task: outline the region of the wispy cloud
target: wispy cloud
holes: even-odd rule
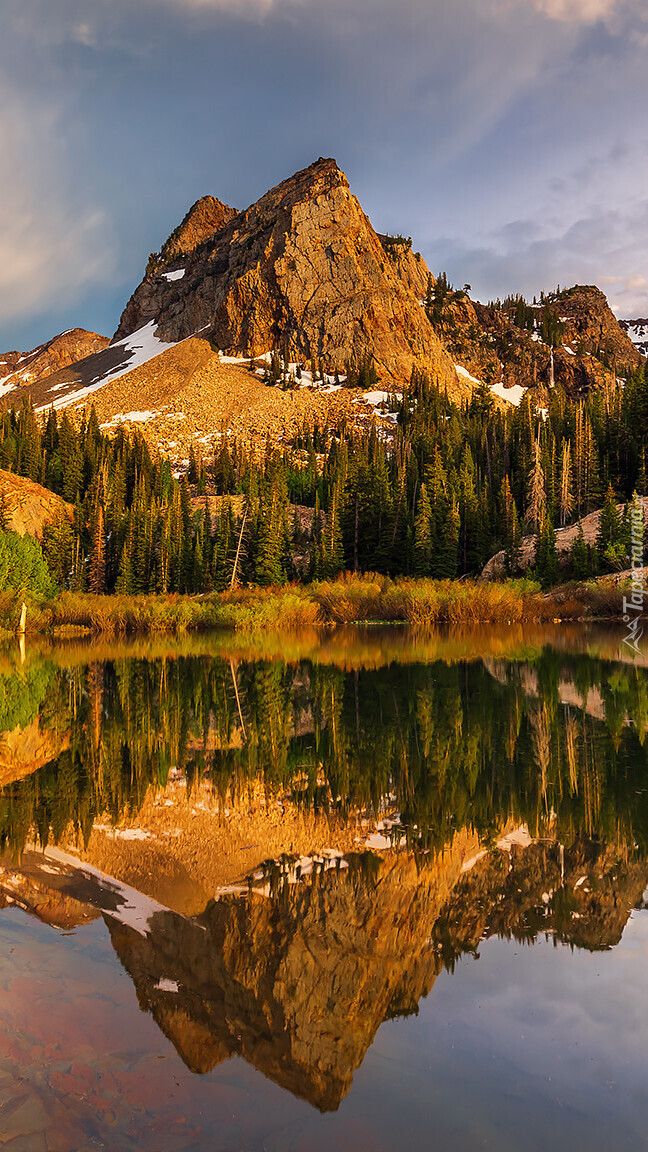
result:
[[[648,265],[648,200],[623,213],[611,210],[591,214],[575,221],[562,231],[541,226],[535,219],[519,220],[494,233],[481,244],[472,246],[456,238],[437,241],[426,253],[435,270],[446,269],[457,283],[466,279],[472,283],[475,297],[484,299],[519,291],[530,297],[559,284],[564,287],[577,283],[595,283],[605,291],[616,314],[627,319],[648,313],[648,279],[643,271]]]
[[[537,11],[554,20],[566,22],[593,23],[610,16],[619,6],[619,0],[533,0],[533,4]]]
[[[107,280],[114,271],[105,215],[99,208],[79,201],[68,181],[62,176],[60,159],[54,142],[57,137],[57,111],[51,108],[46,110],[22,101],[5,88],[0,91],[0,183],[4,191],[0,203],[0,323],[31,316],[35,311],[77,302],[85,290]]]

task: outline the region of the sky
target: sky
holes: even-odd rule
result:
[[[3,0],[0,58],[0,350],[27,349],[74,325],[112,335],[125,302],[142,275],[149,252],[158,249],[195,199],[209,193],[240,209],[319,156],[334,156],[377,230],[410,235],[434,272],[445,271],[455,285],[471,284],[473,298],[486,300],[521,290],[526,296],[578,282],[599,284],[620,317],[648,316],[648,7],[643,0],[55,0]]]

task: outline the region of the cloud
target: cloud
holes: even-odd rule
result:
[[[520,291],[530,298],[559,284],[564,287],[577,283],[599,285],[606,293],[613,309],[619,317],[630,318],[648,313],[648,280],[642,270],[648,265],[648,200],[622,212],[611,209],[594,212],[574,222],[563,230],[543,228],[536,219],[519,220],[493,233],[480,245],[470,245],[452,237],[436,243],[423,252],[434,271],[446,269],[454,283],[468,281],[472,284],[475,298],[484,300]]]
[[[97,47],[97,36],[95,31],[89,23],[85,22],[81,22],[74,25],[72,29],[71,37],[73,41],[87,47]]]
[[[611,291],[637,300],[642,288],[629,282],[648,268],[639,230],[635,246],[620,235],[615,246],[593,231],[587,243],[568,229],[580,219],[601,220],[607,208],[624,218],[630,197],[642,197],[648,173],[643,122],[647,76],[637,37],[648,30],[642,0],[284,0],[56,0],[10,0],[0,48],[0,74],[20,97],[15,132],[7,134],[15,111],[0,102],[0,178],[4,177],[0,235],[0,319],[41,309],[43,315],[66,298],[71,323],[75,321],[74,293],[104,277],[106,312],[123,302],[120,293],[137,279],[147,254],[180,219],[188,204],[207,191],[242,206],[319,154],[336,156],[369,214],[381,230],[404,231],[434,253],[434,270],[446,267],[457,283],[469,280],[483,297],[521,288],[529,293],[574,279],[619,276]],[[67,108],[48,123],[42,108]],[[92,321],[108,330],[113,319]]]
[[[103,282],[113,273],[111,249],[105,215],[99,207],[83,203],[65,177],[63,157],[56,147],[58,119],[56,110],[30,106],[5,89],[0,91],[0,183],[4,191],[0,203],[0,316],[3,322],[31,317],[34,312],[77,302],[88,288]]]
[[[189,11],[206,11],[211,10],[245,17],[262,16],[271,12],[276,6],[276,0],[157,0],[157,2]]]
[[[533,0],[534,7],[537,11],[551,19],[568,23],[593,23],[608,18],[619,6],[619,0]]]

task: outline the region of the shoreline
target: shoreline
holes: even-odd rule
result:
[[[624,588],[611,577],[581,583],[560,585],[544,592],[530,580],[512,580],[503,582],[453,581],[347,574],[334,580],[267,588],[254,586],[227,592],[189,595],[105,595],[64,592],[49,600],[26,597],[27,609],[25,632],[63,638],[88,635],[140,635],[214,631],[253,632],[271,629],[322,628],[345,625],[402,625],[505,624],[622,620]],[[21,633],[20,618],[23,596],[0,597],[0,611],[6,624],[0,631],[6,637]]]

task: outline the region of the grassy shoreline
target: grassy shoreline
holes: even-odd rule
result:
[[[231,592],[192,596],[105,596],[65,592],[50,600],[27,599],[27,632],[60,635],[173,633],[222,629],[251,632],[274,628],[290,629],[333,625],[382,623],[433,626],[437,624],[547,622],[621,618],[623,589],[604,581],[559,586],[549,592],[541,592],[537,584],[524,580],[490,583],[471,581],[436,581],[428,579],[391,579],[381,576],[348,574],[335,580],[273,588],[252,587]],[[22,597],[0,597],[3,632],[11,634],[18,630]]]

